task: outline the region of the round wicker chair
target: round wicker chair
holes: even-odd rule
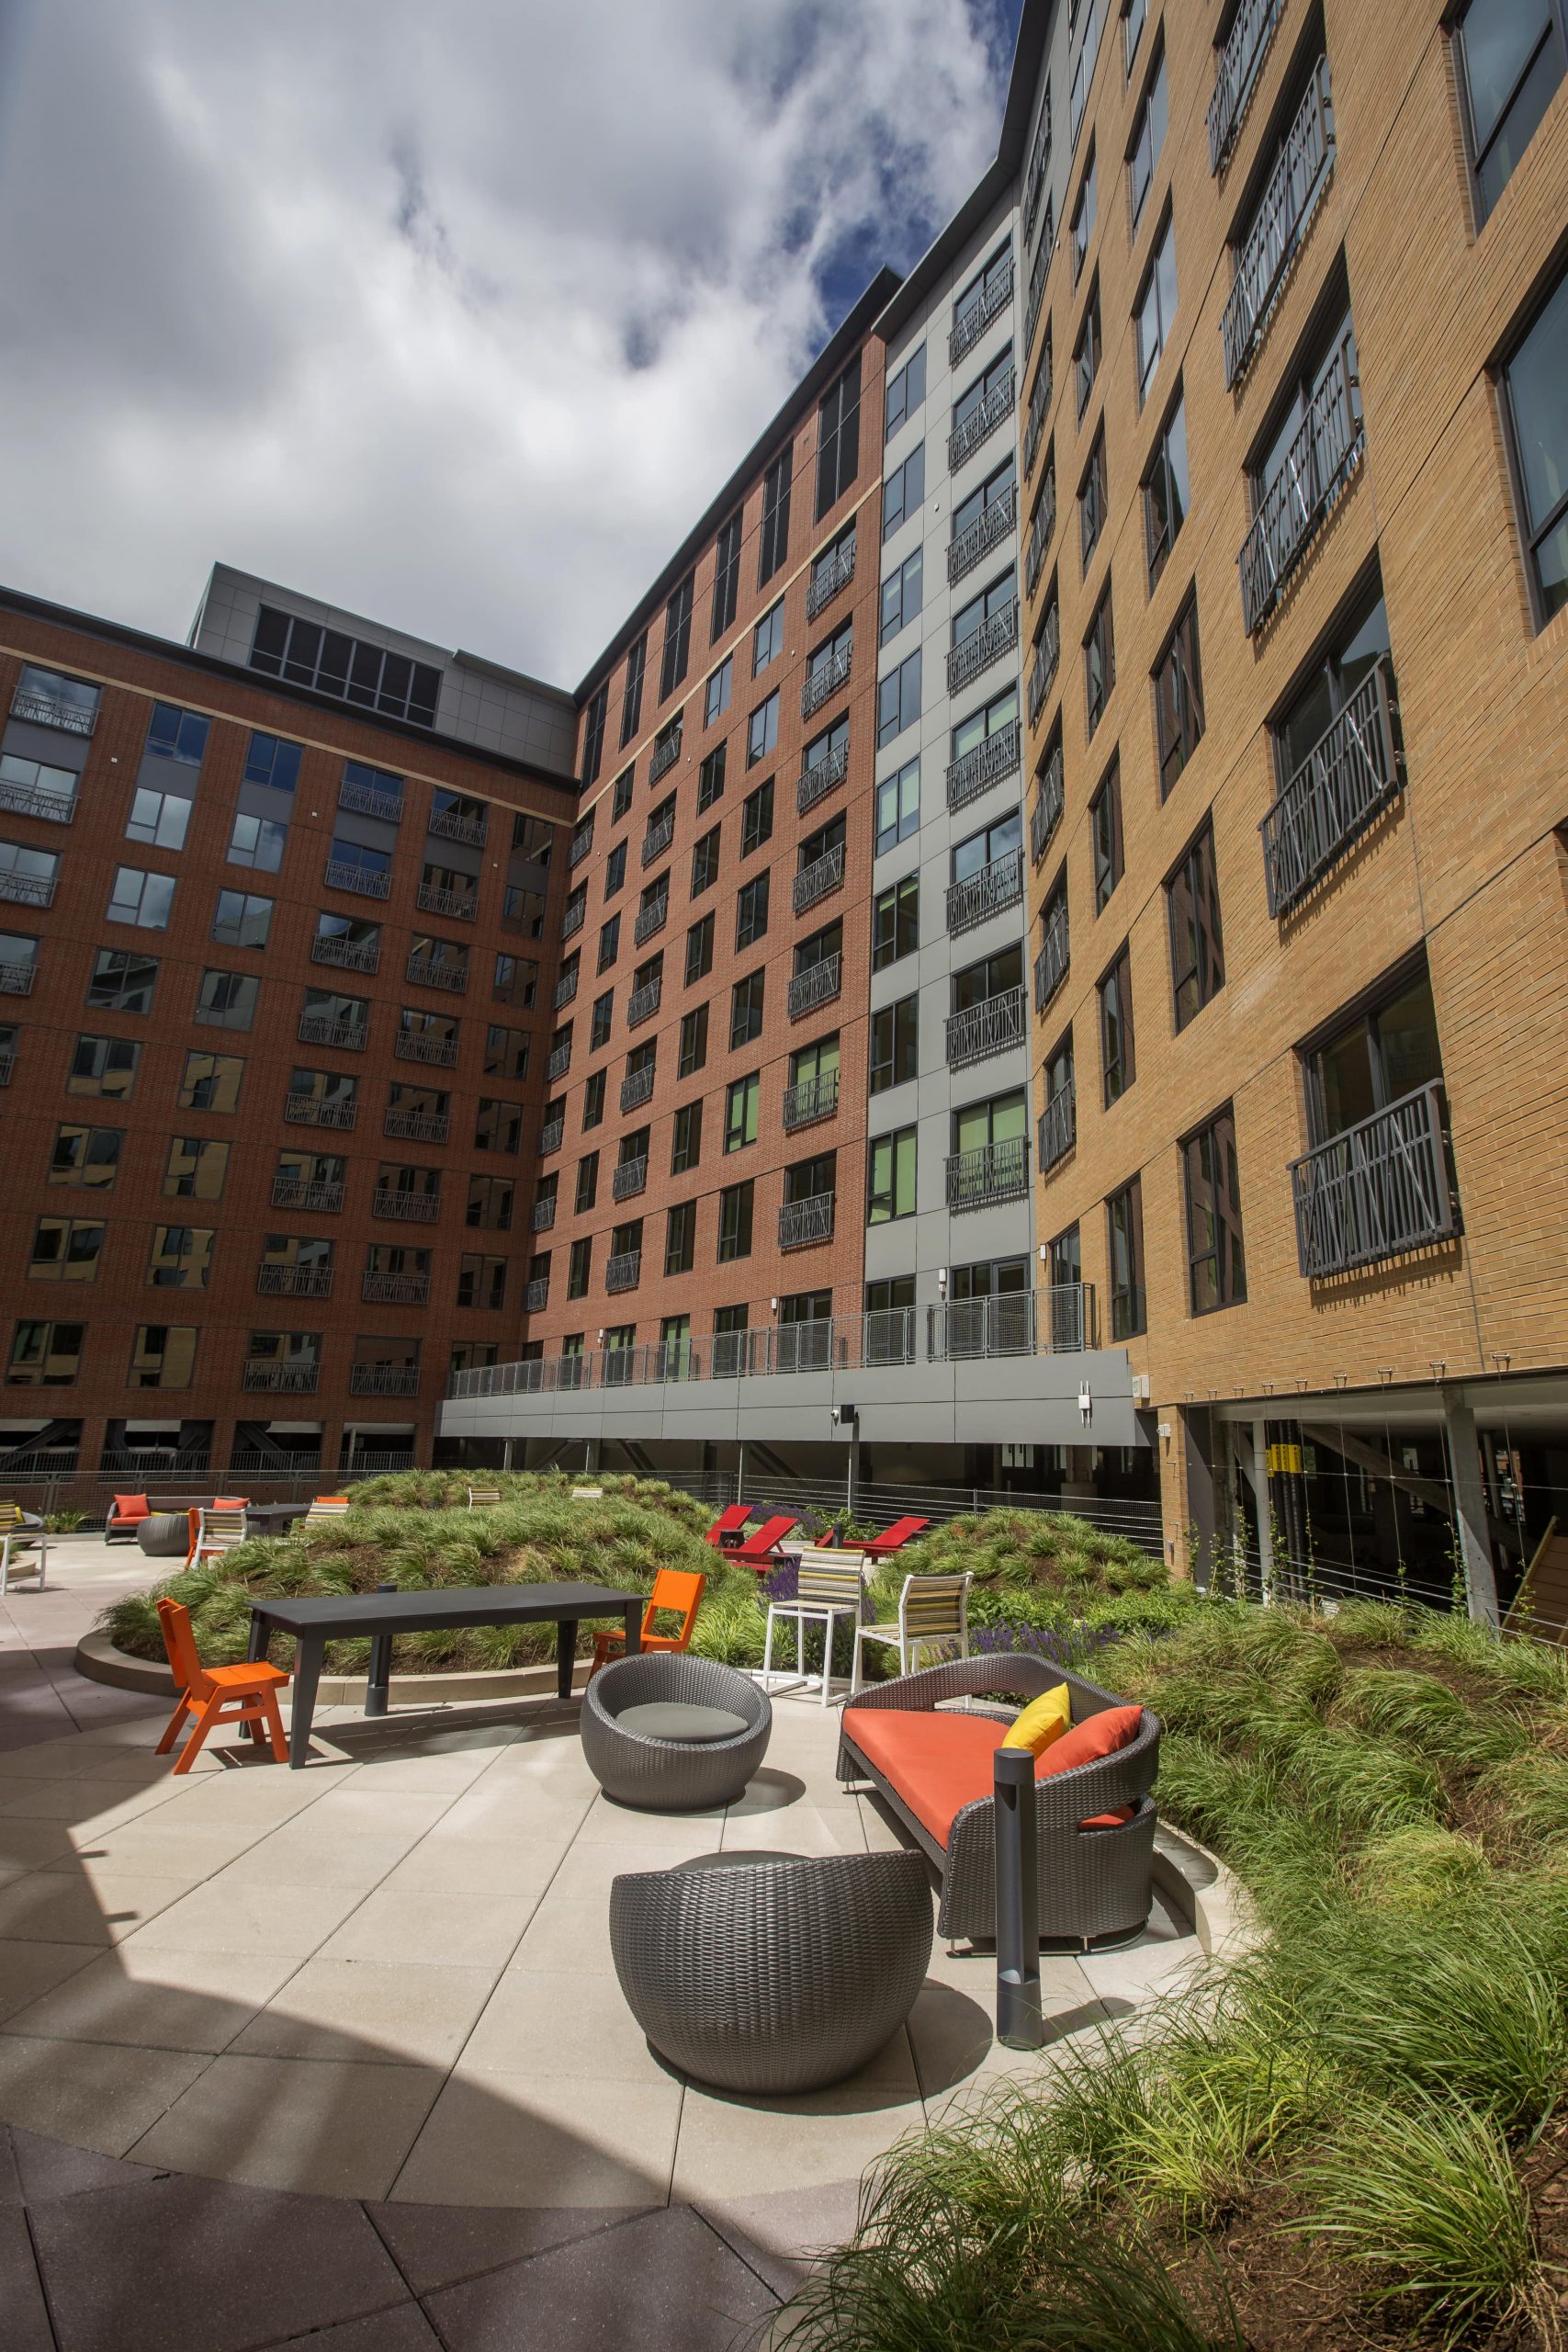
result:
[[[722,1664],[686,1653],[654,1652],[628,1657],[605,1667],[587,1686],[581,1705],[581,1736],[585,1759],[606,1794],[621,1804],[653,1811],[696,1811],[723,1806],[740,1795],[761,1762],[771,1736],[773,1713],[770,1699],[750,1678]],[[622,1724],[618,1719],[628,1709],[660,1702],[712,1707],[743,1719],[745,1730],[717,1740],[699,1742],[658,1738]]]
[[[918,1853],[894,1851],[817,1857],[743,1853],[706,1857],[663,1871],[619,1876],[612,1883],[610,1925],[614,1960],[626,1999],[651,2044],[684,2074],[725,2089],[755,2095],[797,2094],[842,2080],[863,2065],[905,2022],[925,1978],[932,1942],[932,1905],[928,1869]]]

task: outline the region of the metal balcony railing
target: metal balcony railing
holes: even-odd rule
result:
[[[563,973],[558,980],[552,994],[552,1002],[555,1010],[559,1011],[576,999],[580,979],[579,968],[574,965],[569,971]]]
[[[1025,174],[1023,205],[1023,235],[1026,245],[1032,233],[1045,184],[1052,150],[1052,111],[1047,89],[1037,125]]]
[[[1207,111],[1211,172],[1217,173],[1228,155],[1259,67],[1283,9],[1285,0],[1241,0],[1226,41],[1217,59],[1215,85]]]
[[[950,584],[954,584],[972,571],[995,547],[998,546],[1015,528],[1017,510],[1017,484],[1010,482],[1003,492],[990,503],[975,521],[950,540],[947,551],[947,574]]]
[[[1032,862],[1038,864],[1043,857],[1064,811],[1064,776],[1062,750],[1058,744],[1037,779],[1035,794],[1031,810],[1030,842]]]
[[[1021,901],[1023,886],[1021,852],[1014,850],[989,863],[971,876],[949,886],[946,894],[946,928],[950,936],[963,933]]]
[[[548,1305],[549,1281],[547,1276],[529,1280],[525,1288],[525,1311],[530,1314],[544,1311]]]
[[[1320,58],[1260,203],[1248,237],[1236,257],[1235,280],[1220,322],[1226,389],[1233,387],[1245,370],[1260,339],[1289,265],[1329,176],[1325,167],[1333,150],[1327,61]]]
[[[1364,427],[1355,410],[1346,348],[1342,345],[1320,386],[1274,480],[1263,490],[1255,519],[1238,554],[1245,630],[1250,636],[1277,604],[1284,583],[1322,526],[1338,492],[1357,465],[1364,449]]]
[[[649,1100],[654,1090],[656,1070],[651,1063],[642,1069],[628,1074],[623,1079],[619,1097],[620,1110],[625,1113]]]
[[[613,1255],[605,1261],[605,1293],[612,1295],[627,1292],[639,1286],[641,1250],[633,1250]]]
[[[954,319],[950,331],[948,345],[950,366],[956,366],[979,340],[992,322],[1012,304],[1014,293],[1014,266],[1010,253],[1003,266]]]
[[[634,925],[634,943],[639,946],[662,929],[668,918],[669,898],[667,891],[640,909]]]
[[[801,695],[801,715],[807,718],[823,706],[850,679],[853,647],[847,644],[812,664],[803,684]]]
[[[428,822],[428,831],[431,835],[474,846],[484,846],[488,833],[488,811],[470,813],[449,808],[432,810]]]
[[[357,1107],[355,1101],[321,1100],[312,1095],[290,1093],[286,1099],[284,1116],[286,1122],[346,1130],[355,1127]]]
[[[440,1207],[439,1194],[378,1186],[373,1193],[373,1214],[380,1217],[434,1225],[438,1222]]]
[[[1089,1285],[1071,1283],[966,1301],[953,1301],[928,1308],[927,1351],[931,1361],[953,1361],[997,1356],[1080,1352],[1092,1343],[1092,1291]]]
[[[552,1192],[537,1198],[533,1204],[530,1216],[530,1227],[533,1232],[537,1233],[553,1228],[557,1216],[557,1194]]]
[[[839,997],[841,984],[841,951],[836,951],[794,976],[790,980],[787,997],[787,1017],[794,1021],[821,1004]]]
[[[946,800],[950,811],[960,809],[1019,769],[1021,753],[1021,730],[1016,718],[1010,720],[949,764],[945,772]]]
[[[1060,624],[1059,605],[1054,600],[1045,616],[1042,630],[1034,643],[1028,683],[1028,716],[1031,726],[1037,722],[1057,674],[1060,652]]]
[[[416,905],[421,910],[452,919],[471,922],[475,920],[477,906],[477,892],[457,890],[422,882],[416,891]]]
[[[270,1197],[273,1207],[332,1213],[341,1212],[343,1206],[344,1188],[341,1182],[319,1182],[286,1176],[276,1176],[273,1182]]]
[[[649,768],[649,784],[655,783],[679,760],[682,737],[682,724],[677,721],[671,732],[657,740],[650,758]]]
[[[1380,658],[1287,783],[1260,825],[1269,915],[1279,916],[1298,902],[1402,787],[1401,762],[1395,746],[1392,675],[1386,657]]]
[[[641,1194],[647,1188],[649,1162],[645,1155],[618,1164],[613,1172],[612,1184],[612,1197],[617,1201]]]
[[[552,1049],[546,1060],[545,1072],[547,1081],[552,1082],[565,1075],[570,1069],[572,1056],[572,1041],[568,1039]]]
[[[563,910],[560,930],[560,937],[563,942],[575,934],[583,925],[586,916],[585,899],[581,900],[570,900]]]
[[[405,977],[411,983],[455,992],[466,991],[468,984],[468,967],[466,962],[454,959],[437,959],[410,954],[405,968]]]
[[[946,1023],[945,1059],[950,1069],[963,1068],[1023,1043],[1027,1029],[1026,992],[1021,986],[950,1015]]]
[[[793,879],[793,910],[797,916],[842,886],[844,876],[845,847],[840,842],[798,872]]]
[[[948,1156],[945,1164],[946,1204],[950,1211],[960,1212],[999,1204],[1028,1197],[1028,1148],[1025,1136],[1009,1139]]]
[[[561,1148],[564,1136],[564,1114],[542,1124],[538,1148],[541,1156],[548,1156]]]
[[[803,772],[797,782],[797,813],[804,814],[829,791],[843,782],[847,773],[848,747],[847,742]]]
[[[834,1231],[836,1193],[829,1192],[784,1203],[779,1210],[778,1245],[781,1250],[792,1250],[821,1243],[831,1238]]]
[[[265,1264],[258,1269],[256,1289],[262,1295],[314,1297],[325,1297],[330,1295],[333,1282],[332,1268],[305,1265]]]
[[[323,965],[371,974],[376,973],[379,959],[379,942],[355,942],[344,937],[330,934],[314,937],[311,947],[311,960]]]
[[[1062,896],[1051,911],[1033,967],[1034,1006],[1037,1013],[1043,1013],[1065,981],[1070,964],[1070,941],[1066,899]]]
[[[338,804],[340,808],[395,823],[400,822],[403,810],[402,796],[345,776],[340,783]]]
[[[1462,1229],[1459,1205],[1450,1172],[1445,1104],[1441,1087],[1429,1084],[1329,1139],[1290,1165],[1301,1275],[1309,1280],[1344,1273],[1399,1254],[1450,1240]]]
[[[0,962],[0,994],[28,995],[32,992],[36,976],[36,963],[30,962]]]
[[[806,603],[806,615],[808,621],[813,620],[853,578],[856,560],[856,543],[852,539],[846,548],[836,551],[830,560],[814,573],[807,589]]]
[[[1046,282],[1055,247],[1054,228],[1048,224],[1036,253],[1031,272],[1025,309],[1023,356],[1026,362],[1033,347],[1035,334],[1043,304]]]
[[[445,1067],[455,1067],[458,1058],[458,1043],[457,1039],[441,1037],[411,1031],[399,1031],[394,1037],[393,1052],[395,1057],[423,1065]]]
[[[350,1394],[366,1396],[410,1396],[417,1394],[419,1384],[419,1367],[413,1364],[400,1365],[370,1363],[356,1363],[350,1368]]]
[[[357,863],[329,858],[325,864],[323,879],[326,886],[336,889],[381,900],[389,899],[391,880],[389,870],[367,867]]]
[[[0,778],[0,809],[62,824],[71,824],[76,812],[77,795],[74,789],[68,793],[62,794]]]
[[[320,1365],[313,1363],[277,1363],[265,1359],[249,1359],[244,1363],[243,1385],[247,1391],[270,1391],[288,1393],[308,1393],[315,1390],[319,1383]]]
[[[786,1131],[792,1131],[830,1116],[837,1112],[840,1095],[840,1073],[837,1068],[785,1088],[783,1104],[783,1125]]]
[[[662,980],[661,976],[633,990],[627,1003],[627,1026],[633,1028],[641,1025],[658,1011],[661,1001]]]
[[[836,1344],[836,1319],[829,1318],[777,1325],[757,1337],[765,1342],[761,1365],[754,1356],[752,1369],[783,1374],[830,1370],[840,1359],[840,1350]]]
[[[423,1304],[428,1301],[430,1284],[429,1273],[403,1272],[366,1272],[362,1284],[362,1298],[368,1303],[391,1304]]]
[[[584,831],[575,831],[569,844],[568,860],[569,870],[574,869],[591,854],[594,828],[591,822]]]
[[[1076,1143],[1076,1082],[1070,1079],[1066,1085],[1050,1097],[1038,1121],[1037,1155],[1040,1172],[1043,1174],[1064,1159]]]
[[[14,871],[0,871],[0,901],[47,909],[51,904],[56,886],[56,876],[35,875]]]
[[[28,690],[18,685],[12,697],[10,715],[14,718],[82,736],[91,736],[95,730],[98,713],[97,701],[86,706],[47,694]]]
[[[1016,596],[1011,597],[950,649],[946,661],[947,688],[950,695],[961,691],[1018,643],[1019,607]]]
[[[1054,389],[1053,368],[1043,359],[1033,379],[1026,417],[1023,445],[1024,473],[1026,479],[1032,475],[1043,441]]]
[[[1056,515],[1055,475],[1054,468],[1045,477],[1041,497],[1032,521],[1025,553],[1025,578],[1026,593],[1032,594],[1043,569],[1044,558],[1054,533]]]
[[[439,1143],[446,1141],[450,1132],[450,1114],[389,1109],[384,1116],[383,1132],[388,1137],[409,1140]]]
[[[368,1028],[367,1023],[342,1022],[323,1014],[304,1013],[300,1018],[297,1032],[299,1042],[322,1045],[346,1050],[363,1051],[367,1041]]]
[[[672,812],[659,823],[649,830],[641,842],[640,862],[645,868],[670,848],[674,834],[674,816]]]
[[[954,471],[1002,424],[1013,410],[1016,399],[1016,369],[1010,367],[1001,379],[950,433],[948,442],[949,471]]]

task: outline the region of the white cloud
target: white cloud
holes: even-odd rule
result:
[[[573,684],[787,391],[827,327],[818,286],[850,254],[907,266],[993,154],[1000,90],[965,0],[282,0],[258,10],[194,0],[37,0],[16,50],[0,130],[0,207],[12,228],[0,252],[0,443],[8,452],[0,571],[16,586],[179,636],[215,556],[429,636]]]

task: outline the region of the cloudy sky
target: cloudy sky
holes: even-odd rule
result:
[[[182,638],[214,557],[424,634],[573,684],[882,259],[907,267],[991,159],[1020,0],[0,0],[0,579],[33,593]]]

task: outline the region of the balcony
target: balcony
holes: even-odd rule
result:
[[[1010,367],[1005,375],[948,435],[948,459],[950,471],[955,471],[1005,421],[1013,410],[1016,399],[1016,369]]]
[[[345,1130],[352,1129],[355,1125],[357,1107],[355,1101],[321,1100],[312,1095],[290,1093],[286,1099],[284,1116],[288,1123]]]
[[[640,863],[645,868],[663,854],[671,846],[674,832],[674,816],[672,812],[645,833],[640,851]]]
[[[563,942],[571,937],[583,926],[586,915],[586,902],[585,899],[579,900],[570,900],[563,910],[560,928],[560,937]]]
[[[362,1284],[362,1297],[365,1302],[378,1304],[423,1304],[428,1301],[430,1283],[429,1273],[407,1272],[366,1272]]]
[[[326,886],[334,889],[385,901],[390,894],[390,869],[377,869],[351,862],[329,858],[325,864],[323,878]]]
[[[612,1197],[617,1202],[642,1193],[647,1188],[649,1160],[646,1155],[619,1163],[612,1173]]]
[[[98,713],[98,704],[96,695],[91,706],[72,701],[49,694],[28,690],[18,684],[10,706],[10,717],[89,738],[95,730]]]
[[[650,1063],[645,1067],[628,1074],[623,1079],[619,1098],[619,1107],[624,1114],[649,1101],[654,1090],[656,1073],[654,1065]]]
[[[1027,1033],[1026,992],[1021,986],[950,1015],[946,1023],[945,1057],[949,1069],[964,1068],[1022,1044]]]
[[[1025,563],[1026,594],[1032,594],[1042,571],[1045,554],[1054,533],[1056,515],[1055,477],[1054,469],[1046,475],[1040,500],[1032,522],[1026,548]]]
[[[320,1182],[279,1175],[274,1178],[270,1195],[271,1204],[276,1208],[332,1213],[342,1212],[344,1188],[342,1182]]]
[[[1016,525],[1017,501],[1016,483],[1010,483],[1004,493],[993,501],[974,522],[951,540],[947,551],[947,574],[950,584],[955,584],[976,568],[990,551],[1011,534]]]
[[[468,985],[468,968],[466,961],[430,958],[410,954],[405,968],[405,977],[411,983],[454,992],[465,992]]]
[[[847,741],[804,771],[797,781],[797,814],[804,814],[831,790],[843,783],[847,773],[848,747]]]
[[[392,1109],[388,1109],[383,1121],[383,1134],[390,1138],[443,1144],[448,1139],[451,1123],[449,1114]]]
[[[678,720],[671,730],[657,740],[650,758],[649,776],[649,783],[654,784],[675,764],[680,756],[682,738],[682,724]]]
[[[1334,146],[1329,121],[1329,70],[1325,59],[1320,59],[1258,209],[1252,231],[1236,258],[1235,281],[1221,319],[1225,386],[1230,390],[1241,377],[1259,342],[1289,266],[1327,181],[1325,166]]]
[[[779,1210],[778,1245],[782,1251],[821,1244],[830,1239],[834,1232],[836,1193],[828,1192],[784,1203]]]
[[[378,1187],[373,1192],[372,1213],[378,1217],[433,1225],[438,1222],[440,1206],[439,1193]]]
[[[634,944],[640,945],[659,933],[664,926],[668,917],[669,895],[666,890],[639,910],[634,926]]]
[[[338,805],[344,809],[379,819],[395,824],[401,820],[403,802],[400,793],[393,793],[345,776],[340,784]]]
[[[574,870],[591,853],[593,836],[593,828],[592,821],[583,831],[574,831],[569,845],[568,859],[569,870]]]
[[[525,1313],[542,1312],[547,1307],[549,1288],[549,1278],[546,1276],[530,1280],[525,1285],[524,1304]]]
[[[311,947],[311,960],[319,964],[373,975],[378,968],[379,957],[379,942],[355,942],[344,937],[331,934],[315,936]]]
[[[783,1105],[783,1126],[787,1133],[836,1114],[840,1095],[840,1071],[838,1068],[801,1081],[785,1089]]]
[[[1053,600],[1039,636],[1034,642],[1028,683],[1028,717],[1031,726],[1037,722],[1057,674],[1060,653],[1060,619],[1058,604]]]
[[[1058,899],[1050,912],[1033,969],[1034,1003],[1036,1014],[1043,1012],[1066,979],[1070,963],[1070,945],[1067,907],[1065,896]]]
[[[1247,102],[1283,8],[1285,0],[1241,0],[1228,38],[1217,62],[1215,85],[1207,111],[1211,173],[1217,173],[1230,153]]]
[[[1256,517],[1238,555],[1245,631],[1250,637],[1278,603],[1288,578],[1324,523],[1343,485],[1359,462],[1364,447],[1364,428],[1352,405],[1352,383],[1343,346],[1335,357],[1273,481],[1263,491]]]
[[[845,847],[840,843],[798,871],[793,881],[793,910],[797,916],[843,886]]]
[[[27,874],[15,871],[0,871],[0,901],[46,909],[51,905],[56,885],[56,876]]]
[[[566,1074],[570,1069],[572,1056],[572,1041],[569,1038],[552,1049],[547,1058],[545,1066],[545,1075],[547,1081],[552,1083]]]
[[[1014,595],[949,650],[946,665],[947,689],[950,695],[958,693],[1018,644],[1019,616],[1018,600]]]
[[[313,1392],[318,1385],[320,1368],[316,1363],[277,1363],[265,1359],[249,1359],[244,1363],[243,1386],[248,1391],[268,1391],[296,1394]]]
[[[852,539],[847,547],[838,551],[814,573],[807,589],[806,602],[806,616],[808,621],[814,620],[853,578],[856,560],[856,542]]]
[[[1330,1139],[1290,1165],[1301,1274],[1308,1281],[1345,1273],[1404,1252],[1451,1240],[1461,1231],[1460,1209],[1450,1175],[1445,1105],[1440,1086],[1422,1088]]]
[[[611,1255],[605,1264],[605,1290],[608,1295],[621,1294],[636,1289],[639,1283],[641,1258],[640,1249]]]
[[[547,1121],[541,1127],[538,1149],[541,1156],[548,1156],[561,1148],[564,1136],[564,1114],[552,1120]]]
[[[1032,861],[1037,865],[1043,857],[1064,812],[1064,776],[1062,750],[1059,743],[1054,750],[1045,767],[1038,776],[1030,820],[1030,845]]]
[[[559,1011],[574,1001],[578,993],[580,978],[579,969],[575,964],[559,977],[553,991],[552,1001],[555,1010]]]
[[[795,975],[790,980],[787,997],[787,1017],[792,1021],[801,1017],[817,1007],[839,997],[841,985],[841,951],[835,951]]]
[[[400,1031],[395,1034],[393,1050],[394,1057],[423,1065],[442,1067],[455,1067],[458,1057],[458,1040],[409,1031]]]
[[[1031,476],[1043,439],[1045,425],[1053,394],[1054,381],[1052,368],[1043,359],[1034,377],[1026,418],[1023,448],[1025,479]]]
[[[1038,1123],[1038,1165],[1043,1175],[1061,1161],[1076,1144],[1076,1081],[1071,1080],[1049,1099]]]
[[[662,981],[661,976],[631,991],[627,1005],[627,1026],[635,1029],[650,1018],[659,1009],[661,999]]]
[[[1015,718],[950,763],[945,772],[946,799],[950,812],[958,810],[1018,770],[1021,753],[1021,731]]]
[[[948,348],[950,367],[956,367],[968,351],[973,348],[993,321],[1012,304],[1014,290],[1014,268],[1010,253],[1002,269],[955,318],[950,331]]]
[[[36,963],[29,962],[0,962],[0,994],[28,995],[32,992],[36,976]]]
[[[416,905],[421,910],[450,919],[473,922],[476,914],[477,892],[457,890],[422,882],[416,891]]]
[[[1395,747],[1392,675],[1385,657],[1376,662],[1343,708],[1292,776],[1260,825],[1269,915],[1278,917],[1298,903],[1402,788],[1402,762]]]
[[[552,1192],[541,1195],[535,1201],[530,1216],[530,1229],[536,1234],[553,1228],[557,1216],[557,1193]]]
[[[1023,353],[1026,364],[1033,346],[1035,332],[1043,304],[1046,281],[1055,245],[1054,235],[1049,229],[1043,236],[1032,267],[1026,300]]]
[[[488,833],[488,812],[483,810],[472,814],[451,808],[432,810],[428,822],[428,831],[431,835],[474,846],[485,846]]]
[[[1015,850],[989,863],[966,879],[949,886],[946,895],[946,928],[950,936],[957,936],[1021,902],[1023,889],[1021,852]]]
[[[1086,1284],[1071,1283],[964,1301],[953,1301],[928,1309],[927,1350],[931,1361],[958,1361],[1003,1356],[1080,1352],[1092,1344],[1092,1289]]]
[[[59,793],[0,778],[0,809],[61,824],[70,824],[73,820],[77,806],[77,792]]]
[[[259,1293],[269,1295],[326,1297],[331,1294],[333,1276],[331,1268],[304,1265],[265,1264],[259,1268],[256,1286]]]
[[[364,1051],[367,1039],[367,1023],[338,1021],[330,1016],[317,1013],[305,1013],[300,1018],[297,1032],[298,1041],[348,1050]]]
[[[412,1396],[418,1394],[419,1368],[414,1364],[355,1363],[351,1368],[349,1385],[351,1394],[360,1396]]]
[[[946,1204],[951,1212],[964,1212],[1028,1198],[1028,1161],[1027,1138],[1018,1136],[949,1156],[945,1163]]]
[[[808,718],[824,705],[850,679],[853,647],[846,645],[834,651],[825,660],[815,662],[808,671],[801,693],[801,713],[803,718]]]

